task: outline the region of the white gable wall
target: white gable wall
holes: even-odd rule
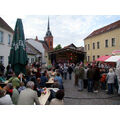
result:
[[[46,63],[45,54],[45,50],[42,44],[42,43],[39,42],[32,39],[30,39],[26,41],[30,44],[40,52],[42,53],[42,63]]]

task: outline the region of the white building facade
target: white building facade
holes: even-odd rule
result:
[[[34,48],[33,46],[26,41],[26,50],[28,58],[28,64],[34,64],[32,63],[37,62],[41,65],[42,63],[42,53]]]
[[[42,64],[47,64],[47,61],[45,48],[44,48],[42,43],[34,39],[27,39],[27,42],[31,45],[37,50],[42,53],[41,55],[42,61],[41,59]],[[28,57],[32,57],[34,56],[30,56]]]
[[[7,23],[3,24],[3,18],[1,23],[1,17],[0,19],[0,64],[1,62],[4,66],[5,68],[8,64],[8,57],[10,52],[13,36],[13,32],[12,28],[11,28],[6,24]],[[4,25],[2,28],[1,24]]]

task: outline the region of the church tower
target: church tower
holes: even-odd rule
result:
[[[53,50],[53,37],[51,31],[50,31],[49,18],[48,19],[48,23],[47,30],[46,34],[44,38],[44,42],[45,40],[49,48],[49,50]]]

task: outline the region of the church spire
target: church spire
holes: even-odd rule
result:
[[[48,18],[48,27],[47,31],[50,31],[49,20],[49,16]]]
[[[53,50],[53,37],[51,32],[50,29],[49,16],[48,18],[48,22],[46,36],[45,34],[44,40],[47,45],[49,50]]]
[[[49,17],[48,18],[48,24],[47,28],[46,37],[51,36],[52,36],[52,34],[50,30],[50,28]]]

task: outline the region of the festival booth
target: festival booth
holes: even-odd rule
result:
[[[104,61],[106,62],[113,62],[117,63],[115,62],[120,61],[120,56],[113,56],[109,57],[109,58]]]
[[[96,61],[101,62],[106,62],[104,61],[111,57],[112,56],[102,56],[98,58],[97,57]]]
[[[116,64],[119,60],[120,62],[120,56],[113,56],[109,57],[106,61],[105,59],[105,62],[109,63],[114,67],[116,67]]]
[[[101,56],[101,57],[96,59],[97,62],[100,62],[108,64],[114,67],[115,67],[117,62],[120,61],[120,56]]]
[[[96,61],[103,62],[115,62],[120,61],[120,56],[102,56],[98,58],[97,57]]]

